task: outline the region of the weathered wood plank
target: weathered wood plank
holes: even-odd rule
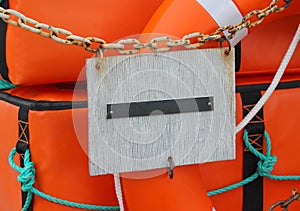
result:
[[[224,56],[223,49],[207,49],[201,50],[178,51],[158,54],[144,54],[125,56],[105,57],[100,70],[95,69],[97,58],[87,60],[88,95],[89,101],[89,143],[90,175],[120,172],[126,172],[166,167],[168,166],[167,157],[171,156],[176,166],[181,165],[231,159],[235,158],[235,136],[234,132],[235,122],[235,94],[234,71],[234,55]],[[169,114],[115,118],[107,119],[107,104],[117,104],[191,98],[197,98],[201,97],[213,97],[213,111],[190,112]]]

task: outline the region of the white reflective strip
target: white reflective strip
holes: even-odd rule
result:
[[[207,11],[220,27],[227,25],[233,25],[237,24],[241,21],[243,17],[239,10],[232,0],[197,0],[198,3]],[[244,29],[240,31],[239,31],[233,39],[231,39],[231,44],[234,46],[248,34],[248,29]],[[230,34],[226,30],[224,33],[226,35]]]
[[[216,211],[217,210],[213,207],[212,211]]]

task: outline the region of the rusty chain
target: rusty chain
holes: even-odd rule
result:
[[[300,200],[300,195],[295,188],[294,190],[293,188],[292,195],[292,196],[285,200],[281,200],[273,204],[268,210],[269,211],[274,211],[275,208],[281,208],[282,211],[288,211],[289,205],[295,201],[298,200]]]
[[[174,47],[197,48],[209,41],[219,41],[224,35],[225,30],[230,34],[226,37],[231,40],[236,34],[239,31],[246,28],[251,28],[261,24],[265,17],[273,13],[281,12],[289,6],[292,0],[281,0],[285,2],[281,7],[278,4],[280,0],[271,0],[273,1],[265,8],[261,10],[254,10],[245,15],[241,21],[241,22],[235,25],[227,25],[219,28],[214,32],[210,34],[204,34],[200,32],[197,32],[185,35],[181,39],[175,40],[167,36],[154,38],[148,43],[141,43],[136,39],[125,39],[121,40],[116,43],[106,43],[106,41],[100,38],[94,37],[84,37],[78,36],[67,30],[49,25],[44,23],[40,23],[33,19],[29,18],[17,11],[0,7],[0,18],[8,24],[25,29],[26,30],[50,39],[62,44],[79,46],[90,52],[95,53],[99,49],[107,49],[116,50],[121,54],[131,54],[138,53],[141,49],[148,48],[155,52],[165,52],[170,50]],[[96,43],[97,47],[91,47],[95,45]]]

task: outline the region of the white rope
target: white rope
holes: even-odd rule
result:
[[[272,82],[268,88],[265,93],[260,99],[256,105],[253,108],[241,122],[236,126],[236,130],[234,131],[237,133],[243,129],[259,111],[264,105],[272,94],[276,88],[279,83],[282,76],[287,66],[291,59],[299,41],[300,37],[300,25],[299,25],[294,37],[284,57],[280,66],[275,75]]]
[[[115,173],[114,176],[114,181],[116,194],[118,201],[120,209],[120,211],[124,211],[124,206],[123,202],[122,189],[120,179],[119,173]]]

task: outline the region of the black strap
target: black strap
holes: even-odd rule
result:
[[[16,149],[17,151],[20,156],[20,166],[23,167],[24,167],[24,155],[26,150],[29,146],[29,130],[28,115],[29,111],[27,108],[21,107],[19,109],[18,119],[19,135],[18,141],[16,145]],[[22,190],[22,207],[23,207],[26,201],[27,197],[27,192],[23,192]],[[27,211],[32,211],[33,209],[33,205],[32,202]]]
[[[263,211],[263,179],[264,178],[260,177],[253,182],[248,184],[243,187],[243,211]],[[260,152],[264,151],[263,150],[263,134],[265,129],[264,124],[263,107],[245,128],[248,132],[249,139],[253,147]],[[244,144],[243,153],[243,178],[245,179],[252,175],[252,174],[256,172],[257,167],[257,163],[260,159],[251,153],[248,148]],[[258,101],[261,97],[260,91],[241,93],[242,102],[243,106],[243,116],[245,117]]]
[[[270,85],[270,83],[266,83],[264,84],[259,84],[245,85],[237,86],[236,88],[236,92],[238,93],[255,92],[259,91],[263,91],[267,90]],[[280,82],[276,88],[276,90],[287,89],[292,89],[299,88],[300,86],[300,81],[298,80],[294,81],[284,82]]]
[[[0,101],[4,101],[16,106],[21,107],[25,109],[37,111],[54,110],[61,110],[72,109],[83,108],[87,108],[87,102],[85,101],[52,101],[34,100],[18,97],[5,92],[0,92]]]
[[[7,25],[4,21],[0,20],[0,74],[4,79],[9,81],[8,74],[8,70],[6,62],[6,29]],[[1,1],[0,6],[4,8],[8,8],[8,0],[2,0],[2,3]]]
[[[241,42],[239,42],[239,43],[235,45],[235,72],[239,72],[241,64]]]

